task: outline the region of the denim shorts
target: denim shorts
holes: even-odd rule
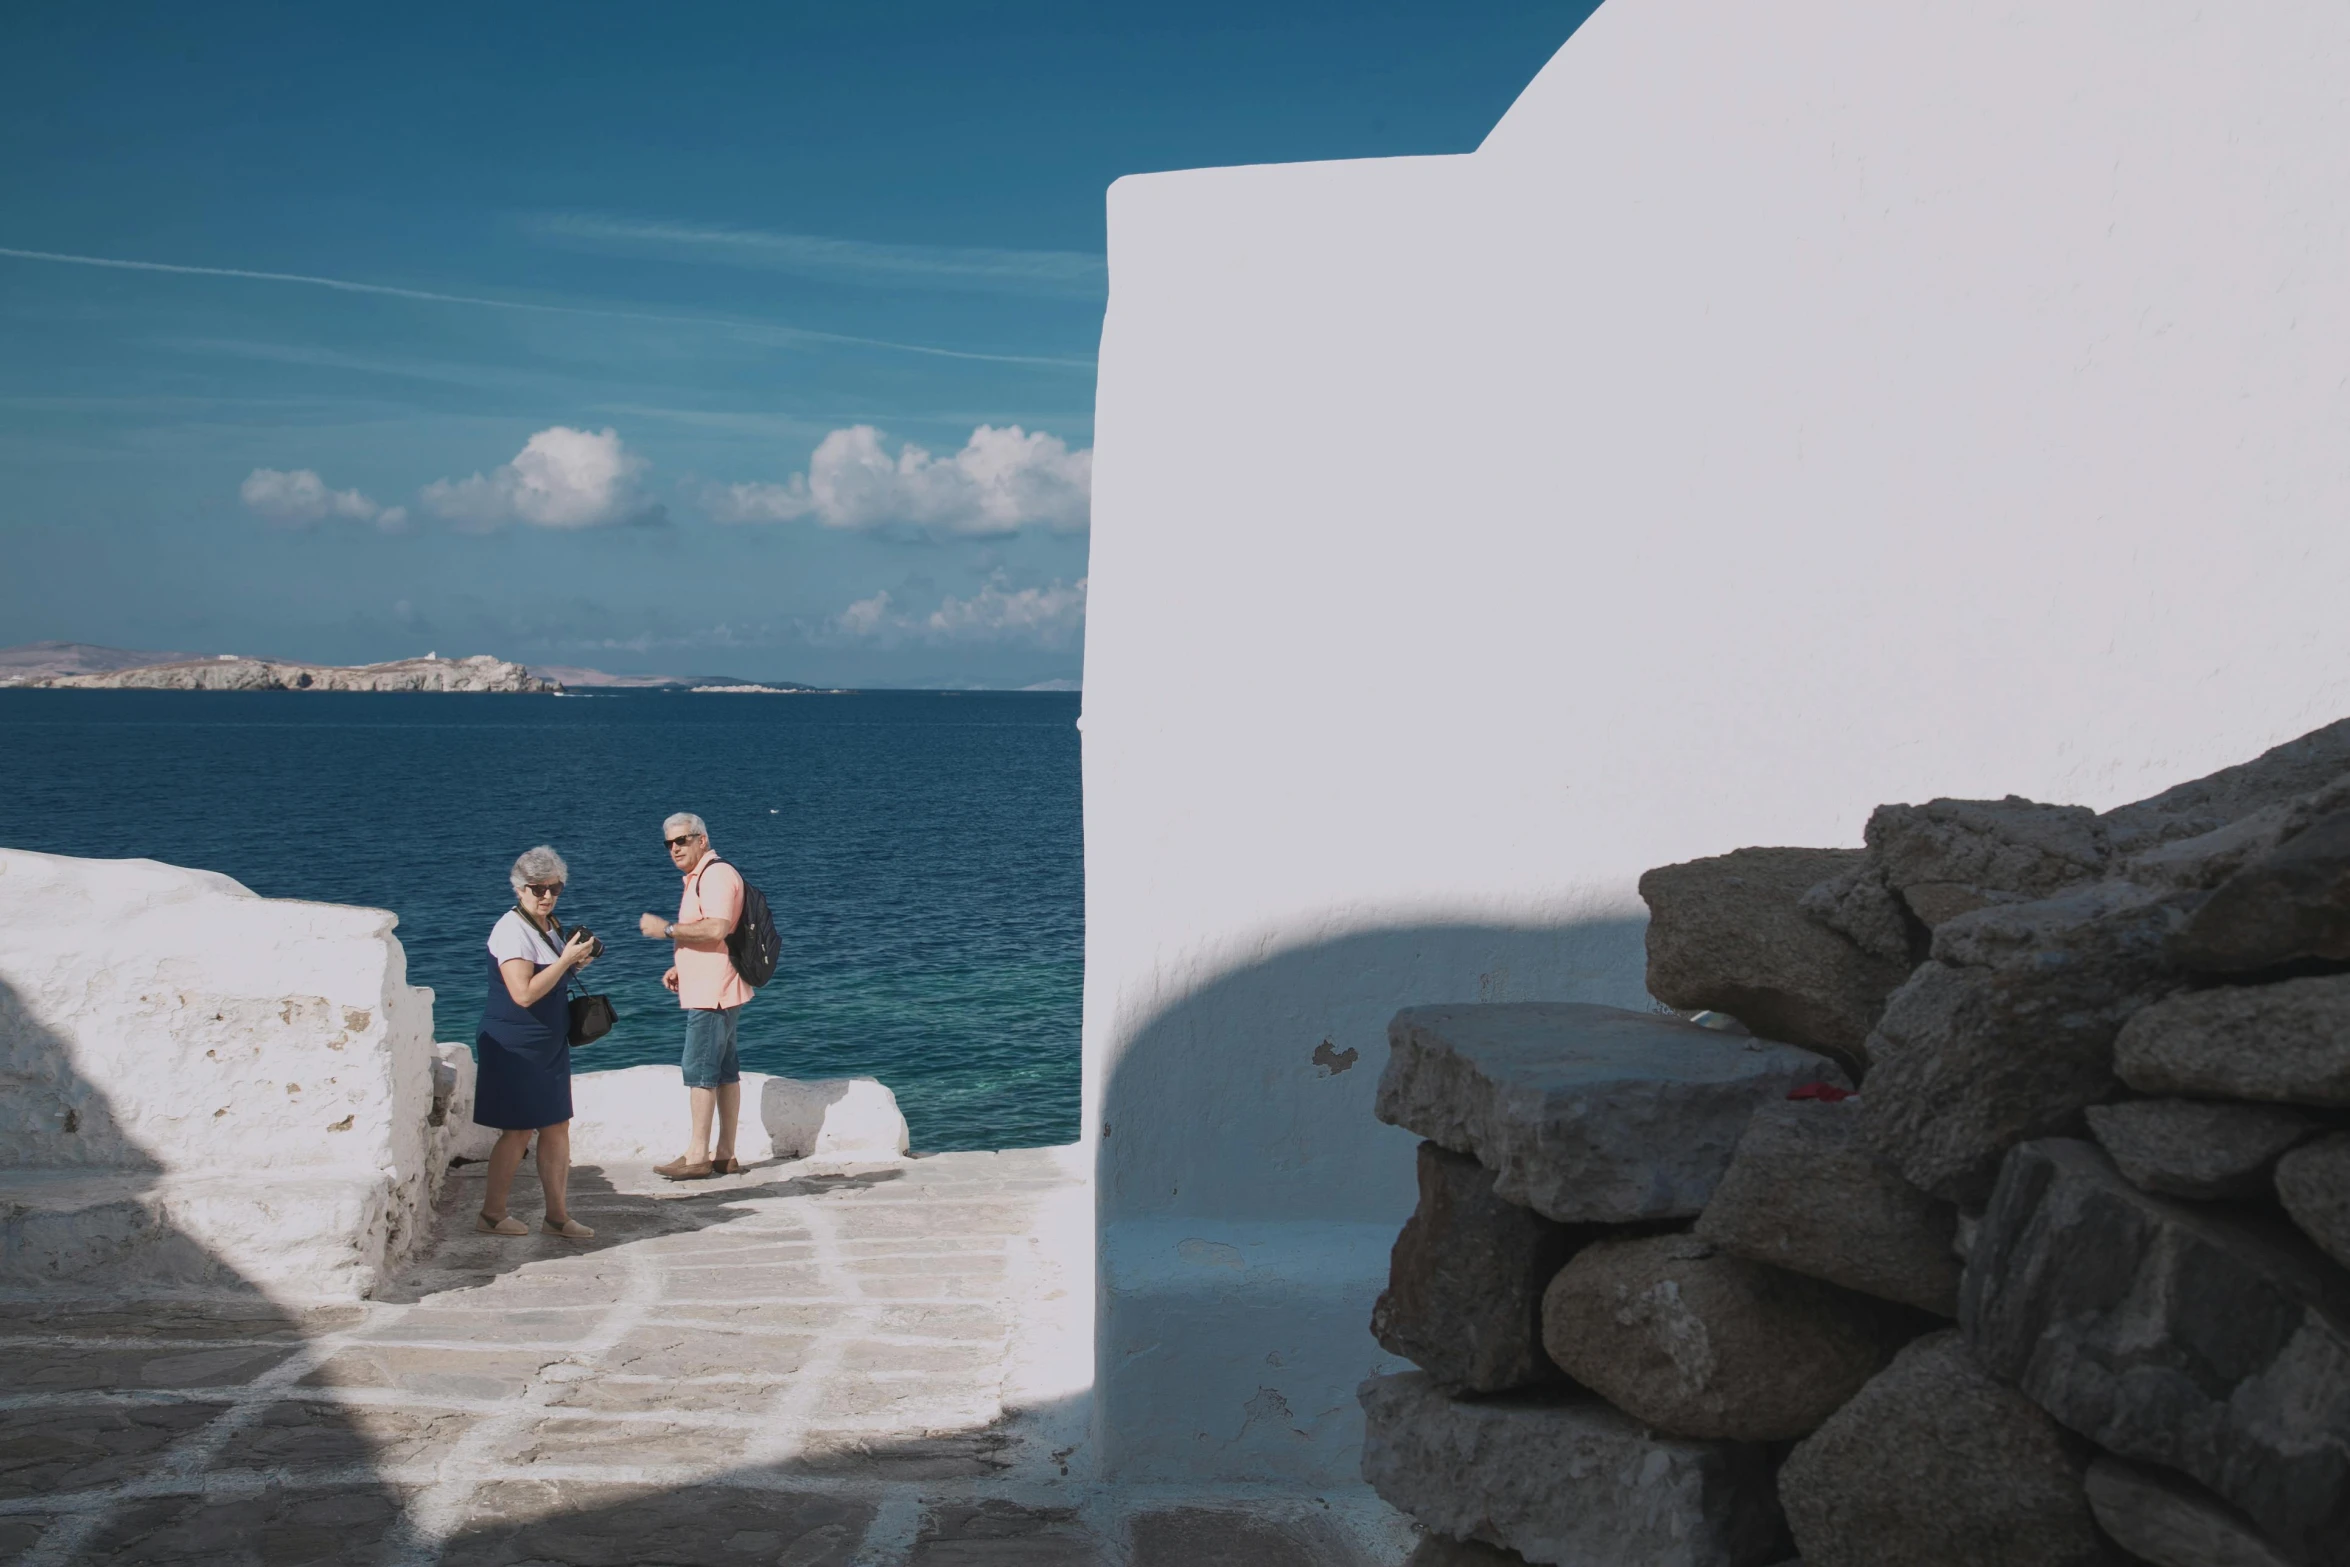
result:
[[[739,1082],[740,1074],[736,1043],[738,1008],[686,1009],[686,1036],[681,1061],[683,1081],[688,1088],[713,1088]]]

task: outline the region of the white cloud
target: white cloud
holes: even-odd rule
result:
[[[468,528],[487,531],[510,522],[566,530],[662,521],[662,509],[647,500],[636,482],[646,461],[626,451],[614,428],[595,433],[557,425],[534,434],[511,462],[486,475],[478,473],[462,480],[438,480],[422,491],[423,502],[436,514]]]
[[[864,531],[903,526],[956,535],[1006,535],[1030,526],[1073,532],[1089,525],[1091,449],[1072,452],[1058,436],[1011,427],[978,426],[960,452],[942,458],[909,442],[891,457],[877,428],[861,425],[829,432],[816,447],[807,470],[783,483],[746,483],[712,490],[707,500],[713,515],[725,522],[786,521],[812,517],[826,527]]]
[[[926,629],[939,640],[1025,643],[1048,647],[1063,646],[1082,627],[1085,615],[1088,579],[1081,578],[1069,585],[1056,580],[1048,586],[1007,590],[999,580],[990,583],[966,600],[947,596],[926,621]]]
[[[404,507],[382,508],[357,489],[331,490],[316,471],[255,468],[241,484],[240,495],[247,508],[268,522],[285,527],[310,527],[331,517],[371,522],[386,532],[402,531],[408,519]]]
[[[929,614],[901,612],[887,590],[853,603],[833,618],[828,629],[841,639],[893,645],[910,640],[945,645],[985,645],[1066,648],[1084,626],[1088,579],[1012,589],[1000,574],[966,599],[949,595]]]
[[[854,602],[837,616],[834,624],[841,633],[853,639],[864,640],[882,637],[892,630],[894,622],[891,613],[892,596],[885,589],[865,599]]]

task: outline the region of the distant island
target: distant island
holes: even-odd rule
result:
[[[130,650],[77,642],[41,641],[0,649],[0,688],[180,690],[219,691],[300,690],[347,692],[497,693],[578,696],[632,691],[702,694],[845,695],[851,691],[780,680],[755,680],[735,674],[615,674],[582,666],[529,665],[484,654],[449,659],[433,654],[351,667],[244,655]],[[1029,692],[1079,691],[1079,681],[1061,678],[1024,687]]]
[[[73,642],[42,641],[0,649],[0,685],[21,685],[46,676],[102,673],[138,667],[189,661],[202,656],[189,652],[138,651]]]
[[[485,655],[447,660],[430,653],[426,657],[355,666],[331,666],[220,655],[80,673],[15,674],[8,684],[43,688],[239,691],[268,690],[539,694],[560,694],[564,686],[536,675],[522,665]]]
[[[732,674],[664,675],[616,675],[592,669],[571,666],[533,665],[532,672],[539,677],[560,682],[570,693],[582,690],[612,690],[753,691],[784,694],[813,693],[817,688],[785,681],[757,682]]]
[[[756,682],[734,674],[622,675],[584,667],[548,665],[529,666],[485,655],[443,660],[438,654],[353,667],[238,655],[140,651],[73,642],[43,641],[0,649],[0,687],[181,690],[288,690],[556,694],[622,690],[783,694],[813,693],[819,688],[783,681]]]

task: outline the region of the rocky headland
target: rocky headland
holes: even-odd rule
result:
[[[1372,1332],[1421,1369],[1364,1383],[1366,1479],[1432,1532],[1417,1561],[1845,1567],[2350,1567],[2350,720],[2203,779],[2109,812],[2011,798],[1879,807],[1859,849],[1753,848],[1649,872],[1648,989],[1675,1014],[1549,1003],[1411,1008],[1396,1017],[1376,1113],[1422,1137],[1419,1208],[1399,1237]]]
[[[224,655],[90,673],[36,675],[16,680],[17,685],[42,688],[236,691],[272,690],[540,694],[560,694],[561,683],[535,675],[523,665],[486,655],[446,660],[436,655],[357,666],[331,666]]]

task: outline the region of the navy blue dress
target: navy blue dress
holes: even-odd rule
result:
[[[502,1130],[535,1129],[567,1122],[573,1117],[566,984],[557,984],[532,1008],[516,1006],[507,987],[496,955],[484,952],[489,976],[485,1012],[476,1043],[477,1078],[473,1122]]]

